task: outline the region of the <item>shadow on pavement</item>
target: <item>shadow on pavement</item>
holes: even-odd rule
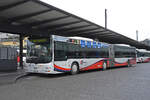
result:
[[[23,76],[17,78],[16,81],[22,78],[33,76],[45,78],[58,78],[62,77],[73,76],[69,73],[65,73],[55,74],[44,74],[34,73],[31,73],[27,74]],[[101,69],[95,69],[93,70],[81,71],[80,70],[79,75],[82,74],[96,72],[100,72],[98,71],[103,72],[103,71],[102,69]],[[120,67],[108,68],[109,69],[105,70],[104,71],[114,70],[114,69],[123,68],[129,68],[131,67],[124,66]]]

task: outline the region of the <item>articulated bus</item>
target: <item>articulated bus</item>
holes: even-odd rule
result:
[[[27,43],[27,49],[26,68],[26,72],[31,73],[37,73],[54,74],[66,72],[70,72],[72,74],[76,74],[80,71],[82,71],[94,69],[102,69],[104,70],[111,67],[126,66],[131,66],[136,64],[136,50],[134,47],[119,45],[114,45],[106,43],[93,41],[94,40],[82,40],[59,36],[53,35],[50,37],[29,37]]]
[[[137,63],[145,63],[150,62],[150,51],[148,51],[144,49],[138,49],[136,50],[137,54]]]

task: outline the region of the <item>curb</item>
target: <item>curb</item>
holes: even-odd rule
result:
[[[16,73],[6,74],[0,75],[0,86],[9,84],[13,84],[17,82],[17,80],[21,79],[22,78],[27,75],[25,72],[21,72],[23,73],[20,72]]]

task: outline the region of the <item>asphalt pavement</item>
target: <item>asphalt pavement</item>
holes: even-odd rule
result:
[[[127,67],[110,69],[105,71],[98,70],[94,71],[83,72],[77,75],[62,74],[56,75],[49,75],[35,74],[31,74],[23,78],[18,80],[15,84],[11,84],[5,85],[0,86],[0,100],[150,100],[150,85],[149,87],[150,81],[150,63],[145,63],[143,64],[139,64],[135,67]]]
[[[25,75],[27,74],[25,73],[24,69],[19,69],[16,71],[12,71],[4,72],[0,72],[0,86],[10,84],[12,84],[16,82],[16,79],[20,78]]]

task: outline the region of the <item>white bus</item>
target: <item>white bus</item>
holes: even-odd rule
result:
[[[138,49],[136,50],[137,54],[137,63],[143,63],[150,62],[150,51],[148,51],[144,49]]]
[[[124,66],[128,66],[135,65],[136,63],[136,51],[134,47],[107,44],[107,43],[98,42],[89,40],[82,40],[59,36],[53,35],[50,37],[29,37],[27,43],[27,50],[26,67],[26,71],[29,73],[40,73],[53,74],[66,72],[70,72],[71,74],[75,74],[81,71],[95,69],[102,69],[104,70],[111,67]]]

